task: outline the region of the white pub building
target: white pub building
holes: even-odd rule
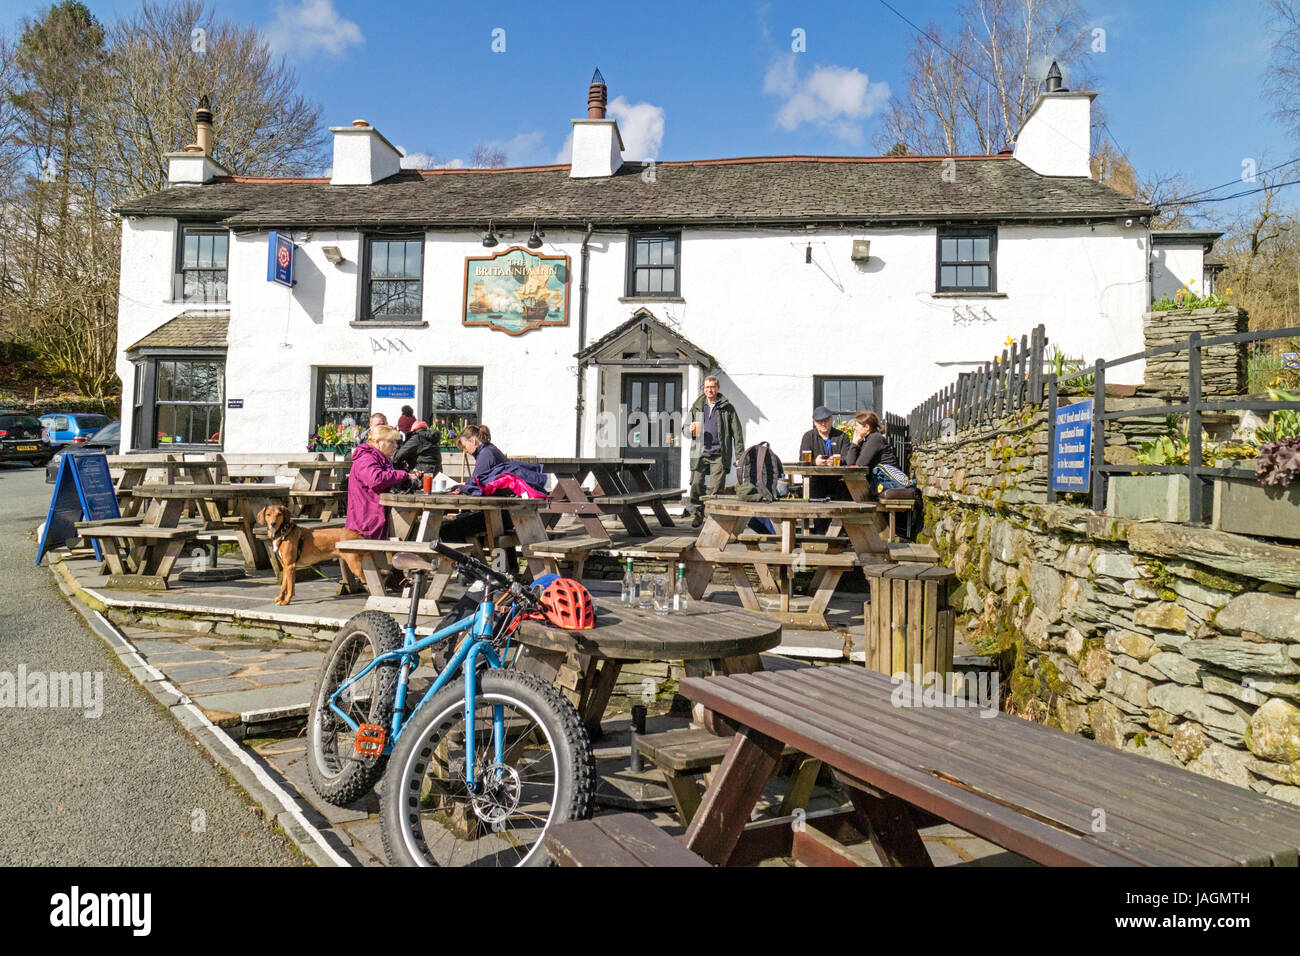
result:
[[[1090,93],[1066,91],[1051,81],[1020,130],[1014,148],[995,156],[919,157],[772,156],[647,163],[624,161],[618,123],[605,115],[606,88],[597,73],[584,118],[574,119],[570,165],[492,169],[403,170],[393,144],[362,119],[334,129],[331,177],[256,179],[226,169],[213,157],[212,114],[200,104],[196,145],[168,155],[170,187],[124,204],[117,370],[124,384],[123,448],[267,453],[301,451],[319,426],[384,411],[394,423],[402,404],[424,417],[484,422],[507,455],[656,457],[663,486],[685,487],[690,466],[681,445],[640,421],[688,409],[712,373],[743,419],[746,445],[763,439],[791,458],[819,403],[846,415],[864,409],[903,412],[1042,322],[1051,343],[1089,361],[1143,350],[1142,322],[1160,257],[1178,253],[1181,271],[1194,267],[1205,237],[1153,245],[1150,207],[1089,178]]]

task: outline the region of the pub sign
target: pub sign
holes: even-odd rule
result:
[[[513,246],[493,255],[466,258],[462,323],[466,326],[486,326],[515,336],[543,326],[564,326],[568,324],[569,260],[568,255],[540,255],[520,246]]]

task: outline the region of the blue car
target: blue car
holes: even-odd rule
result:
[[[56,446],[71,444],[84,444],[92,436],[110,422],[109,418],[103,414],[83,413],[48,413],[40,416],[40,422],[48,432],[51,445]]]

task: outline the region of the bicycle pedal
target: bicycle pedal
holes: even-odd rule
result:
[[[386,732],[382,726],[374,724],[361,724],[357,730],[355,745],[356,755],[363,757],[373,757],[382,755],[386,737]]]

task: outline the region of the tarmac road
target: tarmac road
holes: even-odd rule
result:
[[[0,865],[304,866],[307,862],[286,837],[265,825],[242,789],[224,775],[170,715],[144,691],[66,601],[46,568],[34,565],[36,541],[31,533],[45,516],[53,486],[44,483],[44,471],[21,464],[0,464],[0,822]],[[101,715],[88,718],[85,707],[18,708],[10,689],[21,665],[29,675],[89,671],[92,701],[95,675],[102,675]]]

